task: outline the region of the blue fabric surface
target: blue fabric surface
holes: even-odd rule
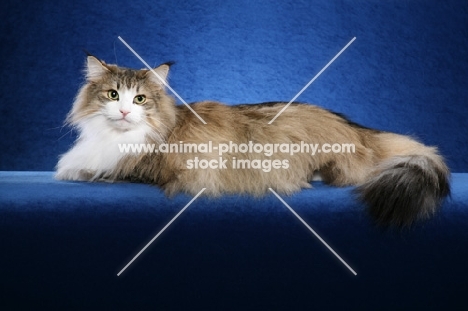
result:
[[[3,274],[0,280],[0,306],[63,309],[193,309],[203,307],[207,309],[357,309],[361,310],[410,309],[462,309],[468,307],[468,276],[466,267],[468,232],[468,174],[454,174],[452,180],[452,197],[445,202],[442,210],[434,219],[403,232],[381,231],[373,226],[351,194],[351,188],[333,188],[314,181],[313,188],[283,199],[329,243],[358,274],[354,276],[272,195],[259,199],[231,195],[220,199],[199,198],[118,278],[117,274],[132,258],[192,198],[182,195],[168,200],[158,188],[143,184],[58,182],[54,180],[51,172],[0,172],[0,266]]]
[[[151,66],[174,60],[168,82],[188,102],[211,99],[231,104],[289,100],[355,36],[356,40],[298,99],[345,114],[365,126],[416,136],[426,144],[439,146],[453,172],[468,172],[468,57],[468,1],[398,0],[249,1],[245,0],[209,1],[16,1],[8,0],[0,2],[0,133],[0,171],[0,198],[0,309],[105,310],[238,309],[328,309],[390,310],[401,309],[467,310],[468,275],[466,267],[468,232],[468,174],[452,174],[452,195],[435,218],[404,232],[382,231],[374,227],[348,188],[337,189],[320,184],[285,199],[359,274],[354,276],[272,195],[259,199],[232,195],[217,199],[198,198],[119,278],[116,273],[192,199],[184,194],[168,200],[156,187],[139,184],[74,183],[54,181],[51,172],[26,172],[53,170],[59,155],[69,149],[77,134],[61,125],[83,80],[81,73],[85,59],[84,49],[110,63],[142,69],[140,61],[116,38],[121,35]]]
[[[140,69],[143,65],[116,37],[121,36],[152,66],[171,60],[176,61],[170,76],[170,84],[188,102],[203,100],[218,100],[232,104],[271,101],[288,101],[340,51],[354,36],[358,39],[297,99],[347,114],[351,119],[366,126],[418,137],[427,144],[438,145],[453,172],[468,172],[468,108],[468,2],[464,0],[385,0],[260,1],[240,0],[218,1],[109,1],[18,1],[8,0],[0,2],[0,77],[0,130],[3,136],[0,142],[0,170],[53,170],[59,155],[69,148],[76,135],[61,126],[82,81],[81,72],[85,59],[83,48],[108,62]]]

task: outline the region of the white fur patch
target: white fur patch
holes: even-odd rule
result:
[[[113,171],[120,160],[128,154],[119,151],[119,144],[127,144],[131,143],[136,144],[144,143],[146,135],[152,131],[145,121],[145,112],[143,107],[132,103],[137,93],[133,90],[119,91],[119,101],[113,101],[109,100],[100,113],[81,121],[78,127],[80,131],[80,136],[72,149],[71,149],[61,157],[57,165],[57,169],[56,178],[66,180],[89,180],[109,173]],[[127,113],[124,117],[122,110]]]
[[[323,181],[323,179],[321,173],[317,171],[315,171],[312,178],[312,181]]]

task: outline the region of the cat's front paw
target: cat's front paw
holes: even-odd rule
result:
[[[58,169],[54,177],[58,180],[80,181],[92,181],[96,179],[98,175],[96,171],[83,169]]]

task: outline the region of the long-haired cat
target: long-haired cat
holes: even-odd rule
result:
[[[272,124],[268,124],[286,104],[281,102],[260,104],[229,106],[210,101],[194,103],[189,106],[208,124],[203,124],[197,116],[184,105],[176,106],[174,99],[165,92],[165,81],[171,64],[164,64],[154,69],[159,78],[148,70],[134,70],[107,64],[92,56],[87,57],[86,82],[80,90],[66,121],[78,130],[79,136],[74,146],[61,157],[57,165],[56,178],[61,180],[108,181],[127,180],[158,185],[169,195],[181,192],[195,195],[204,187],[206,195],[217,196],[226,193],[245,193],[257,196],[267,193],[269,187],[281,194],[289,194],[311,187],[310,182],[315,172],[320,173],[324,182],[336,186],[356,186],[358,197],[364,201],[377,223],[384,225],[409,226],[416,220],[426,219],[435,213],[449,192],[449,170],[435,147],[428,147],[409,137],[363,127],[327,110],[308,104],[292,103]],[[269,154],[232,150],[220,155],[217,149],[206,152],[121,152],[121,144],[152,144],[157,147],[166,144],[208,144],[215,146],[226,144],[258,144],[269,145],[312,143],[321,146],[328,144],[353,144],[355,153],[318,152],[314,155],[304,152],[293,154],[279,151]],[[276,164],[268,170],[251,167],[234,167],[235,162],[239,161]],[[215,168],[197,168],[187,165],[195,159],[219,163]]]

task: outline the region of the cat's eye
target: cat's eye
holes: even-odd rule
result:
[[[146,96],[144,95],[137,95],[136,97],[135,95],[134,101],[136,104],[141,105],[145,103],[146,101]]]
[[[119,100],[119,95],[117,91],[113,90],[109,90],[107,93],[108,98],[112,100]]]

